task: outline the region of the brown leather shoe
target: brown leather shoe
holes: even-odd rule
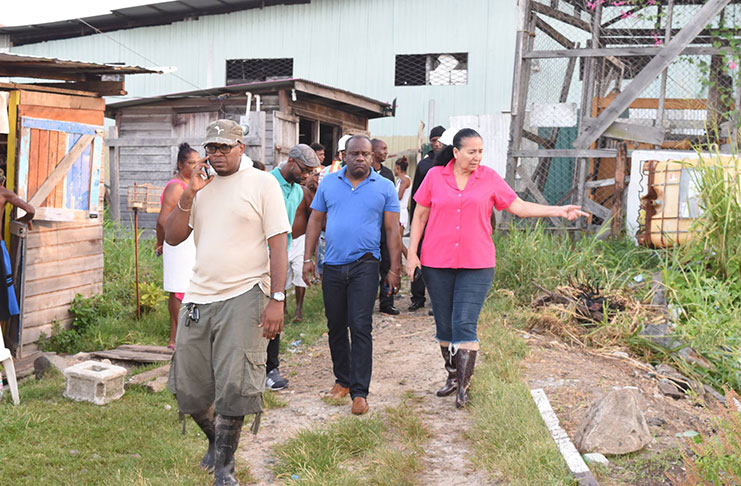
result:
[[[329,392],[327,396],[329,397],[338,399],[347,396],[349,393],[349,388],[344,387],[337,383],[336,382]]]
[[[366,397],[355,397],[353,400],[351,411],[353,415],[361,415],[367,413],[369,409],[369,406]]]

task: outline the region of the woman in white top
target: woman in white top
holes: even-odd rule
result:
[[[411,180],[407,173],[408,163],[405,156],[395,162],[394,173],[397,179],[395,185],[400,203],[400,223],[402,227],[401,234],[402,237],[408,233],[409,229],[409,214],[408,207],[411,190]],[[407,248],[402,244],[402,253],[407,257]]]

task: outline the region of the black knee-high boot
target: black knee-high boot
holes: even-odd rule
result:
[[[458,384],[458,390],[456,400],[456,407],[461,408],[465,407],[468,401],[467,392],[470,386],[470,382],[474,369],[477,353],[478,352],[474,350],[458,349],[455,356]]]
[[[235,462],[234,455],[238,446],[244,416],[228,416],[216,415],[215,422],[215,451],[214,472],[215,486],[233,486],[239,484],[235,476]]]
[[[214,450],[215,434],[214,411],[213,404],[211,407],[203,411],[191,415],[192,418],[204,433],[208,440],[208,448],[200,463],[200,467],[210,473],[213,473],[214,465]]]
[[[445,368],[448,373],[448,376],[443,387],[436,392],[437,397],[443,397],[451,395],[457,388],[458,384],[456,366],[456,357],[451,355],[449,348],[446,346],[441,346],[441,352],[445,362]]]

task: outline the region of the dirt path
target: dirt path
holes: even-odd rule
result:
[[[405,394],[414,393],[420,414],[432,434],[432,438],[423,445],[425,453],[418,483],[426,486],[467,484],[472,485],[486,485],[495,482],[482,471],[476,471],[470,461],[470,444],[463,435],[471,426],[469,412],[455,410],[454,397],[439,398],[433,393],[444,381],[445,373],[434,337],[434,322],[425,309],[412,313],[405,312],[409,296],[398,299],[402,315],[395,316],[374,313],[374,370],[368,399],[372,412],[400,404]],[[271,467],[275,460],[270,454],[270,448],[296,434],[299,430],[320,424],[337,417],[350,415],[350,405],[332,406],[320,400],[320,393],[329,389],[334,383],[326,335],[317,343],[299,353],[282,356],[281,372],[290,378],[290,386],[279,395],[290,403],[287,407],[269,411],[264,416],[259,434],[253,437],[245,428],[237,459],[249,464],[252,474],[262,484],[277,484]]]

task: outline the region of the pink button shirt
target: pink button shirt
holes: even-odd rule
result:
[[[500,211],[507,208],[518,196],[503,179],[491,168],[480,165],[473,173],[462,191],[457,188],[452,161],[444,167],[434,167],[428,172],[414,197],[418,205],[430,208],[430,215],[425,231],[421,251],[421,262],[424,266],[438,268],[464,268],[473,269],[494,267],[496,263],[495,247],[492,240],[491,214],[494,207]]]

